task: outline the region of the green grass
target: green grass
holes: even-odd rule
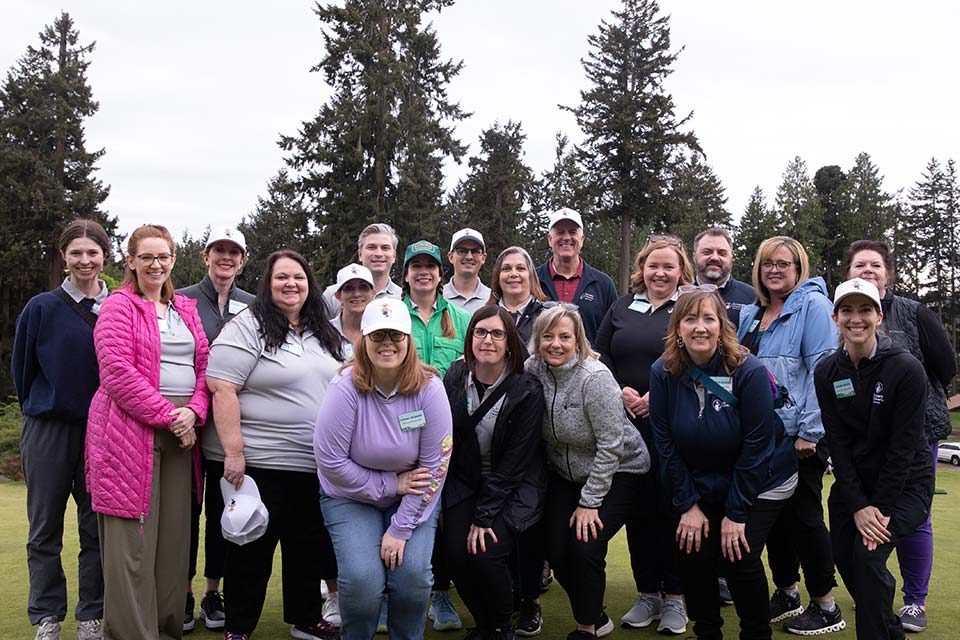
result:
[[[957,637],[956,621],[960,619],[960,601],[955,597],[960,590],[960,471],[940,465],[937,484],[948,492],[934,498],[934,523],[936,534],[936,558],[928,605],[929,629],[920,636],[926,640],[952,640]],[[5,576],[0,594],[0,639],[33,638],[25,612],[28,585],[25,556],[25,544],[27,529],[25,511],[25,489],[22,483],[0,484],[0,575]],[[632,605],[635,595],[623,533],[614,539],[608,558],[607,610],[615,621]],[[274,575],[260,625],[255,635],[256,640],[280,640],[289,638],[289,627],[282,622],[280,607],[280,565],[278,552]],[[546,624],[541,639],[563,638],[574,625],[563,590],[555,583],[543,599]],[[77,542],[75,532],[75,513],[71,508],[67,513],[67,532],[63,555],[68,579],[71,607],[75,600]],[[846,591],[841,587],[834,592],[849,624],[846,631],[828,636],[839,639],[854,639],[852,603]],[[617,628],[610,637],[625,639],[659,638],[654,629],[628,630]],[[736,638],[738,627],[733,607],[725,607],[727,638]],[[425,637],[435,639],[459,640],[464,633],[437,633],[430,630]],[[198,629],[189,637],[213,640],[219,636],[204,631],[198,621]],[[72,640],[76,637],[72,618],[68,617],[63,638]],[[778,629],[773,633],[776,638],[795,638]],[[890,566],[897,575],[895,560],[891,559]],[[465,608],[458,608],[467,619]],[[198,579],[194,586],[202,588]],[[688,635],[692,636],[692,628],[688,627]],[[900,604],[899,594],[895,603]]]

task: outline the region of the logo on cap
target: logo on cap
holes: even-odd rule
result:
[[[392,310],[388,303],[381,303],[381,313],[384,317],[388,318],[392,317]]]

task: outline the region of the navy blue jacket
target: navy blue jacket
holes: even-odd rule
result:
[[[578,308],[588,340],[593,344],[598,329],[607,311],[617,298],[618,294],[616,287],[611,277],[605,273],[592,267],[581,257],[583,264],[583,271],[581,279],[574,295],[573,302]],[[558,300],[557,292],[553,282],[547,262],[537,268],[537,274],[544,293],[552,300]]]
[[[737,407],[732,407],[704,388],[704,402],[700,399],[693,380],[685,372],[678,378],[666,372],[661,358],[652,366],[649,395],[651,421],[665,489],[672,498],[674,508],[681,514],[700,502],[723,506],[728,519],[742,524],[749,519],[748,512],[758,495],[782,484],[797,470],[795,448],[773,406],[773,396],[766,368],[755,356],[748,355],[746,360],[732,375],[733,394],[739,401]],[[713,360],[702,369],[708,376],[727,376],[716,354]]]

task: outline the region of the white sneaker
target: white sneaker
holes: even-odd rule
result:
[[[660,595],[644,594],[638,596],[634,605],[621,619],[621,625],[636,628],[644,628],[650,625],[654,621],[660,619],[663,604]]]
[[[103,633],[100,619],[96,619],[94,620],[79,621],[77,627],[77,640],[103,640]]]
[[[339,603],[338,592],[329,592],[322,606],[322,614],[323,618],[335,627],[339,628],[341,624],[341,617],[339,607]]]
[[[326,580],[321,580],[321,597],[324,601],[328,598],[329,591]]]
[[[61,640],[61,624],[56,617],[51,616],[41,620],[36,631],[35,640]]]

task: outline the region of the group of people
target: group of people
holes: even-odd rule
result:
[[[506,247],[495,260],[489,288],[479,277],[488,255],[484,236],[471,228],[454,233],[446,256],[454,272],[445,284],[441,247],[424,239],[405,247],[399,285],[391,279],[399,240],[387,224],[371,224],[359,235],[357,256],[324,291],[303,256],[287,249],[270,254],[254,295],[235,286],[247,256],[244,235],[232,228],[212,232],[203,255],[209,273],[197,284],[175,292],[171,279],[177,249],[167,228],[141,226],[128,238],[124,282],[110,295],[99,275],[111,248],[105,231],[93,221],[73,221],[59,239],[67,276],[59,289],[33,297],[19,318],[12,370],[24,416],[21,444],[29,525],[30,616],[39,640],[57,640],[68,606],[60,553],[67,496],[76,500],[81,547],[77,636],[80,640],[171,639],[193,629],[201,510],[206,512],[204,585],[198,620],[230,640],[250,639],[260,619],[278,543],[282,548],[283,616],[294,639],[369,639],[380,631],[399,639],[422,638],[428,621],[440,631],[464,626],[449,592],[453,586],[474,620],[467,639],[498,640],[540,634],[545,624],[539,598],[550,571],[566,592],[576,625],[568,640],[604,637],[615,627],[603,604],[608,542],[625,527],[637,599],[620,624],[682,635],[691,620],[697,639],[722,638],[721,604],[735,604],[742,639],[770,638],[772,622],[801,635],[828,633],[847,626],[833,595],[835,566],[855,601],[858,638],[898,638],[926,627],[925,601],[933,559],[930,517],[936,444],[950,432],[944,391],[957,369],[944,327],[924,305],[892,294],[893,259],[886,243],[864,239],[849,247],[846,277],[831,299],[799,242],[784,236],[763,241],[752,265],[752,286],[732,278],[733,248],[727,231],[709,228],[696,237],[691,258],[677,237],[652,234],[636,257],[628,294],[619,297],[612,279],[583,260],[584,224],[579,212],[561,208],[549,218],[550,259],[538,268],[523,247]],[[904,606],[894,613],[894,582],[885,562],[895,546],[903,575]],[[820,493],[828,463],[835,474],[826,526]],[[761,555],[765,546],[775,586],[771,596]],[[810,600],[804,609],[799,591],[801,568]]]

